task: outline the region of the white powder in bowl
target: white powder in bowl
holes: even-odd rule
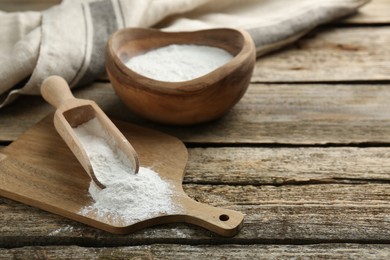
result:
[[[220,48],[200,45],[184,44],[173,44],[165,47],[158,48],[132,58],[125,63],[130,69],[144,76],[157,80],[168,82],[180,82],[194,79],[209,73],[230,61],[233,57],[230,53]]]
[[[97,118],[95,118],[73,129],[74,130],[91,161],[92,167],[96,176],[107,188],[101,189],[91,181],[89,189],[89,193],[95,202],[91,205],[82,209],[80,214],[87,215],[92,211],[98,217],[103,220],[109,220],[114,223],[124,223],[129,225],[138,221],[147,219],[162,214],[168,214],[173,212],[176,208],[173,203],[171,197],[173,195],[169,184],[159,177],[159,175],[151,169],[140,167],[138,175],[133,173],[130,162],[116,146],[115,141],[102,127]]]

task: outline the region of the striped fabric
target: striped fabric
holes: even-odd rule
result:
[[[10,103],[22,94],[31,95],[38,95],[41,82],[50,75],[59,75],[65,78],[72,87],[87,84],[104,74],[104,50],[108,37],[116,30],[126,27],[153,27],[168,31],[185,31],[209,28],[228,27],[245,29],[251,34],[256,45],[258,56],[291,43],[317,26],[354,13],[361,6],[368,0],[225,0],[221,1],[217,0],[64,0],[61,4],[42,12],[5,13],[0,11],[0,32],[4,35],[0,43],[0,99],[0,108]]]

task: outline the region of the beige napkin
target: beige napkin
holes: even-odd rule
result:
[[[178,31],[222,27],[242,28],[248,31],[253,38],[259,55],[289,44],[317,26],[353,13],[368,0],[223,0],[63,0],[61,4],[42,12],[28,12],[12,13],[0,12],[0,81],[0,108],[10,103],[20,95],[38,95],[41,82],[50,75],[59,75],[65,78],[72,87],[90,83],[104,73],[104,50],[108,37],[116,30],[126,27],[154,27],[169,31]]]

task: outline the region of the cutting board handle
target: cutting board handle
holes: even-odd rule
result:
[[[245,215],[240,212],[232,210],[221,208],[211,206],[206,204],[200,203],[188,197],[184,197],[181,201],[181,205],[185,207],[186,212],[186,216],[184,222],[194,224],[203,227],[223,236],[230,237],[236,235],[241,228],[243,224],[243,220]]]
[[[62,77],[58,76],[50,76],[44,80],[41,86],[41,93],[44,99],[53,106],[57,108],[59,108],[64,101],[71,99],[75,99],[75,98],[71,92],[71,91],[68,84]]]

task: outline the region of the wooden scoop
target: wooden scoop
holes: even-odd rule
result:
[[[105,188],[105,185],[96,177],[90,160],[86,152],[73,129],[82,124],[87,122],[92,119],[97,118],[103,129],[113,137],[115,144],[129,159],[133,172],[137,173],[139,169],[138,155],[132,146],[124,136],[94,101],[75,98],[72,94],[68,84],[64,79],[58,76],[51,76],[44,80],[41,87],[41,93],[45,100],[57,109],[54,116],[54,124],[57,131],[76,157],[90,177],[99,188]]]

